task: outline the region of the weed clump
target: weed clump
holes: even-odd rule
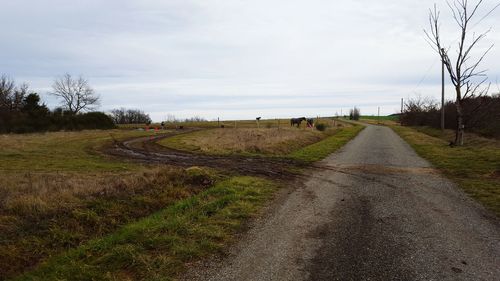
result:
[[[316,129],[320,131],[325,131],[327,129],[327,125],[323,123],[320,123],[316,125]]]
[[[215,175],[210,171],[206,168],[202,168],[197,166],[194,166],[189,168],[185,169],[186,177],[185,181],[186,183],[204,187],[212,185],[215,181]]]

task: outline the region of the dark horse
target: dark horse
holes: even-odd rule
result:
[[[294,118],[290,119],[290,123],[292,127],[293,126],[297,125],[297,127],[300,127],[300,125],[302,121],[306,121],[306,118],[305,117],[302,117],[298,118]]]

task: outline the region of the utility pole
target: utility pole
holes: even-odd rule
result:
[[[403,111],[404,101],[402,97],[401,100],[401,110],[400,112],[402,115]]]
[[[441,129],[444,133],[445,127],[445,113],[444,104],[445,86],[445,65],[443,59],[442,60],[442,88],[441,107]],[[445,51],[443,48],[442,50],[443,54]]]
[[[380,107],[378,107],[378,122],[380,125]]]

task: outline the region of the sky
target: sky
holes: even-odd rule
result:
[[[58,102],[50,93],[54,79],[66,73],[85,77],[101,98],[99,110],[106,111],[121,107],[145,110],[155,121],[165,120],[168,115],[184,118],[199,116],[210,120],[221,119],[286,118],[296,116],[331,116],[344,114],[355,105],[363,115],[383,115],[399,112],[401,99],[413,98],[418,95],[440,99],[440,59],[425,40],[423,29],[428,27],[428,10],[436,3],[441,10],[443,40],[454,49],[459,35],[445,1],[409,0],[358,0],[342,1],[320,0],[254,0],[250,1],[230,0],[106,0],[35,0],[0,0],[0,24],[3,28],[0,43],[0,73],[14,78],[18,83],[27,82],[42,98],[49,107],[57,106]],[[471,31],[478,33],[491,28],[490,34],[477,47],[475,56],[495,43],[482,66],[496,90],[496,81],[500,80],[500,8],[480,22],[481,17],[499,2],[486,0]],[[452,89],[448,84],[446,98],[453,99]]]

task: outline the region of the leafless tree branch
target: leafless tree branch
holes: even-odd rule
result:
[[[493,46],[491,46],[478,57],[474,59],[471,55],[472,50],[485,38],[491,29],[477,35],[473,33],[471,40],[467,40],[470,32],[470,23],[477,14],[479,9],[483,3],[483,0],[479,0],[473,5],[469,4],[469,0],[454,0],[451,2],[447,0],[447,5],[451,12],[452,16],[460,31],[460,37],[458,41],[456,60],[452,61],[449,55],[449,49],[443,48],[440,31],[440,12],[435,4],[433,9],[429,9],[429,29],[424,32],[434,51],[437,51],[448,72],[451,81],[455,88],[456,93],[457,127],[455,143],[462,144],[463,140],[463,123],[462,104],[463,100],[474,96],[478,96],[486,94],[490,87],[481,87],[488,80],[485,78],[476,83],[476,78],[485,76],[486,70],[477,70],[480,65]],[[487,12],[485,16],[481,18],[480,22],[495,9],[500,5],[500,4]]]
[[[66,74],[61,77],[55,79],[54,83],[52,86],[53,90],[51,94],[57,97],[61,98],[63,106],[65,106],[67,110],[73,114],[76,114],[82,111],[91,110],[98,105],[100,98],[90,86],[87,80],[80,76],[75,80],[70,74]]]

